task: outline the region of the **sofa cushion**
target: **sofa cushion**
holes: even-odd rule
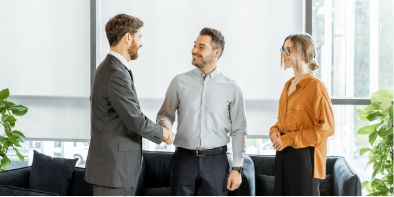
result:
[[[322,180],[320,180],[320,185],[319,189],[320,193],[320,196],[331,196],[333,195],[332,180],[332,175],[330,174],[331,175],[326,175],[326,179]]]
[[[257,174],[255,175],[256,183],[256,196],[273,196],[274,194],[274,183],[275,177],[273,176],[261,175]]]
[[[57,194],[47,192],[39,191],[32,190],[23,188],[16,187],[4,185],[0,185],[0,196],[57,196]]]
[[[73,172],[77,161],[77,159],[53,158],[49,156],[34,151],[32,167],[30,174],[29,185],[29,189],[49,192],[57,194],[62,196],[66,196],[69,186],[71,180],[73,176]]]

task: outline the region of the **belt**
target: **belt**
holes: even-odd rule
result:
[[[192,150],[179,147],[176,148],[177,151],[193,155],[198,156],[208,156],[218,154],[223,154],[227,152],[227,147],[226,145],[221,147],[210,149],[198,149]]]

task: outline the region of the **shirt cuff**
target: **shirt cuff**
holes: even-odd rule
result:
[[[276,131],[280,132],[278,131],[280,130],[272,129],[271,129],[269,133],[269,138],[271,138],[271,135]]]
[[[285,134],[280,137],[284,147],[285,148],[289,146],[292,146],[293,142],[292,144],[292,140],[289,133],[288,133],[286,134]]]

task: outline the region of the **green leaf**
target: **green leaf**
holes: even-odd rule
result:
[[[2,160],[1,161],[1,165],[3,165],[6,169],[10,164],[11,162],[7,156],[4,156]]]
[[[3,115],[5,114],[6,110],[6,108],[2,108],[4,109],[1,109],[0,113]]]
[[[19,159],[24,162],[25,159],[24,156],[22,156],[16,148],[13,148],[16,152]]]
[[[362,189],[363,189],[367,186],[369,185],[369,181],[364,181],[362,184]]]
[[[379,136],[385,139],[386,137],[386,132],[384,127],[381,127],[378,133]]]
[[[377,189],[382,192],[388,192],[389,190],[386,186],[382,185],[378,185],[380,186],[377,186]]]
[[[359,118],[364,121],[368,121],[368,119],[366,118],[370,113],[366,111],[365,111],[362,109],[358,109],[356,112]],[[373,111],[370,112],[373,113]]]
[[[11,110],[14,115],[17,116],[22,116],[26,114],[28,110],[28,108],[22,105],[15,105],[10,107],[9,106],[9,110]]]
[[[9,139],[15,146],[20,147],[21,147],[21,144],[20,146],[19,141],[16,140],[13,136],[9,136]]]
[[[393,106],[392,104],[389,108],[389,116],[392,120],[393,118]]]
[[[386,177],[388,177],[387,180],[389,184],[393,184],[393,174],[390,175]]]
[[[5,104],[3,100],[0,100],[0,109],[6,106],[5,105]]]
[[[11,130],[11,126],[9,122],[4,122],[4,126],[3,124],[5,132],[7,136],[10,134]]]
[[[369,134],[373,132],[380,124],[373,124],[375,125],[370,125],[363,127],[358,130],[357,134]]]
[[[379,183],[378,179],[374,179],[371,183],[371,187],[374,188],[376,188],[379,184]]]
[[[367,116],[365,117],[370,121],[372,121],[380,119],[382,117],[384,117],[384,114],[383,114],[378,111],[379,112],[375,112],[371,114],[370,114]]]
[[[365,108],[364,111],[369,111],[378,110],[380,106],[382,103],[380,102],[375,102],[377,103],[372,103]]]
[[[370,148],[362,148],[359,153],[361,157],[365,152],[370,151],[372,150]]]
[[[377,161],[375,164],[374,162],[373,169],[373,170],[377,171],[379,169],[380,165]]]
[[[391,92],[387,90],[379,90],[374,93],[376,93],[382,96],[386,96],[390,98],[394,99],[394,94]]]
[[[6,101],[5,103],[7,107],[8,108],[12,106],[14,106],[16,105],[12,102]]]
[[[15,123],[17,120],[14,116],[10,115],[5,114],[7,115],[3,115],[1,119],[3,122],[9,122],[11,127],[14,127],[15,125]]]
[[[0,92],[0,99],[3,100],[8,98],[10,93],[9,94],[9,89],[8,88],[1,91]]]
[[[376,130],[372,132],[369,136],[369,142],[372,147],[374,143],[375,142],[378,135],[378,131]]]
[[[378,136],[378,131],[376,130],[370,134],[369,137],[369,145],[370,143],[372,147],[374,143],[375,143],[376,139]]]
[[[19,130],[15,130],[11,132],[14,137],[18,140],[21,141],[19,139],[23,140],[22,141],[22,142],[27,139],[22,132],[18,131]]]
[[[369,165],[375,163],[377,161],[374,159],[372,160],[370,160],[367,164],[364,170],[365,171]]]
[[[391,143],[389,144],[394,144],[394,133],[390,133],[392,134],[387,135],[387,142]]]

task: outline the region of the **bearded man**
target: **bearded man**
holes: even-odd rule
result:
[[[243,170],[243,163],[245,151],[246,130],[247,132],[244,100],[242,90],[238,83],[233,79],[223,74],[217,67],[217,62],[223,53],[225,41],[221,32],[215,29],[203,28],[196,40],[192,52],[192,63],[196,68],[190,71],[176,76],[169,85],[163,105],[158,113],[157,121],[160,125],[171,128],[175,120],[177,110],[178,118],[178,127],[174,141],[176,150],[172,158],[171,171],[171,195],[185,196],[196,195],[199,188],[202,195],[215,196],[226,196],[228,189],[232,191],[238,188],[242,181],[241,174]],[[229,174],[229,165],[226,154],[227,146],[232,136],[233,161],[231,174]]]
[[[85,180],[93,185],[93,195],[106,196],[115,196],[124,195],[129,196],[133,194],[133,187],[136,185],[141,164],[142,150],[142,137],[159,144],[164,140],[168,144],[172,144],[174,134],[168,129],[156,124],[147,118],[141,111],[136,91],[134,85],[134,81],[129,62],[138,58],[138,51],[142,46],[141,38],[142,36],[141,29],[144,23],[138,18],[124,14],[119,14],[109,20],[105,27],[106,34],[110,45],[110,51],[104,60],[97,69],[93,85],[91,109],[92,109],[91,136],[90,147],[86,163]]]

